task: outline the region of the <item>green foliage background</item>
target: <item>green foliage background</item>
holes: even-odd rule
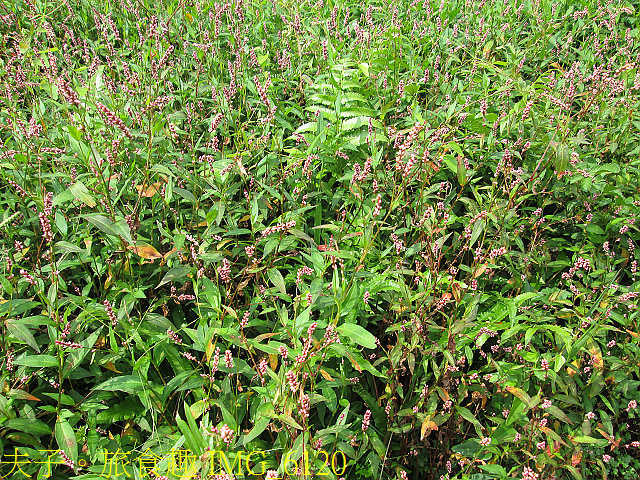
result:
[[[208,476],[375,479],[636,478],[640,471],[638,278],[635,245],[639,243],[638,33],[635,7],[624,2],[472,1],[460,2],[283,2],[5,1],[0,2],[0,128],[1,359],[0,430],[1,473],[11,478],[200,477]],[[231,466],[210,461],[214,451],[223,451]],[[244,461],[251,451],[264,453],[264,463]],[[140,459],[156,459],[147,469]]]

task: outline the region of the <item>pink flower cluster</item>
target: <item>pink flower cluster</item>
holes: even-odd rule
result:
[[[362,182],[370,174],[372,167],[372,158],[368,157],[365,162],[364,166],[361,170],[360,163],[354,163],[354,173],[351,182],[354,183]]]
[[[314,273],[313,269],[307,266],[306,266],[299,268],[297,272],[296,283],[297,285],[301,283],[303,274],[304,275],[311,275]]]
[[[103,306],[104,305],[109,318],[114,328],[117,326],[118,322],[117,318],[109,301],[105,299],[103,302]]]
[[[51,228],[50,221],[44,213],[40,212],[39,214],[39,218],[43,233],[43,237],[47,243],[53,242],[53,234]]]
[[[233,358],[232,352],[230,350],[226,350],[225,353],[225,359],[224,357],[225,363],[225,367],[230,369],[234,367]]]
[[[218,113],[214,118],[209,128],[209,133],[214,132],[223,120],[224,116],[222,113]]]
[[[275,232],[285,232],[295,227],[297,221],[293,220],[285,223],[279,223],[272,227],[267,227],[263,232],[261,238],[264,238],[269,235]]]
[[[391,238],[394,244],[395,249],[397,254],[400,254],[404,246],[404,241],[399,239],[395,233],[391,233]]]
[[[243,316],[242,320],[240,322],[240,327],[241,329],[246,328],[249,322],[250,312],[248,311],[246,311]]]
[[[39,218],[40,222],[43,232],[43,236],[46,242],[50,243],[53,239],[53,234],[51,229],[50,218],[52,213],[53,203],[53,192],[48,192],[44,198],[44,211],[39,214]]]
[[[234,430],[233,430],[226,424],[225,424],[221,427],[220,432],[220,434],[223,441],[228,445],[231,443],[235,434]]]
[[[362,430],[364,433],[368,429],[370,425],[371,411],[367,409],[364,415],[362,423]]]
[[[279,352],[283,361],[286,361],[288,357],[288,349],[285,345],[281,345],[279,348]]]
[[[473,224],[478,220],[484,218],[488,215],[488,211],[487,210],[483,210],[474,216],[464,230],[465,234],[464,233],[464,238],[468,240],[471,238],[473,228]]]
[[[300,414],[303,419],[305,419],[309,417],[310,404],[310,399],[308,395],[305,394],[300,397]]]
[[[36,285],[36,281],[33,275],[29,274],[28,272],[23,269],[22,268],[19,272],[21,276],[27,280],[31,285]]]
[[[321,349],[324,349],[334,343],[341,343],[338,333],[333,325],[328,325],[325,332]],[[326,355],[326,351],[322,355],[323,360]]]
[[[72,105],[76,106],[80,106],[80,101],[75,91],[72,90],[67,81],[62,78],[58,79],[58,91],[67,102]]]
[[[62,458],[64,464],[68,466],[70,468],[75,471],[79,471],[80,467],[76,470],[76,466],[72,459],[62,450],[59,450],[58,453]]]
[[[218,368],[220,356],[220,348],[216,347],[212,363],[211,369],[212,373],[218,372]]]
[[[7,180],[7,181],[15,190],[18,195],[23,198],[27,196],[26,192],[22,187],[12,180]]]
[[[7,349],[6,357],[7,363],[6,369],[9,371],[13,371],[14,369],[14,349],[12,348],[8,348],[10,349]]]
[[[55,344],[61,346],[65,348],[78,349],[82,348],[82,345],[76,342],[65,341],[61,340],[57,340],[56,339]]]
[[[373,216],[374,218],[380,215],[381,209],[381,194],[377,194],[376,200],[376,204],[373,212]]]
[[[309,327],[307,331],[307,338],[303,339],[303,346],[302,351],[300,355],[296,356],[295,363],[297,366],[300,365],[306,361],[313,343],[312,336],[317,326],[317,322],[313,322]]]
[[[405,166],[403,163],[403,158],[405,154],[411,146],[421,131],[425,128],[425,124],[417,122],[412,128],[409,132],[408,136],[399,148],[396,154],[396,171],[405,170]]]
[[[182,340],[173,330],[169,329],[167,331],[167,335],[173,340],[175,344],[182,344]]]
[[[223,261],[221,266],[217,267],[217,270],[221,278],[222,282],[226,284],[230,283],[231,279],[230,275],[231,271],[230,262],[225,258]]]
[[[99,111],[105,120],[106,123],[117,128],[122,131],[125,136],[131,140],[133,140],[133,136],[129,129],[121,119],[113,112],[100,102],[96,102],[96,106]]]
[[[288,370],[285,375],[288,381],[290,389],[292,392],[296,392],[300,386],[297,373],[292,370]]]

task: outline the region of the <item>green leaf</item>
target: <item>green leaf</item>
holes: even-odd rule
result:
[[[238,429],[238,425],[235,417],[226,407],[223,401],[215,400],[210,403],[213,405],[217,405],[221,411],[223,416],[223,420],[232,430],[237,431]]]
[[[337,331],[344,336],[351,339],[356,343],[366,348],[373,349],[376,347],[376,337],[360,325],[346,323],[337,327]]]
[[[185,401],[184,405],[185,417],[190,430],[194,434],[196,441],[196,448],[192,450],[198,455],[202,455],[206,446],[204,437],[201,433],[196,423],[192,413],[191,408]]]
[[[8,420],[2,424],[2,428],[7,428],[29,433],[36,436],[45,435],[50,435],[52,432],[49,426],[40,420],[33,418],[14,418]]]
[[[465,419],[473,424],[479,437],[482,436],[482,426],[480,423],[472,413],[471,411],[464,407],[459,407],[458,405],[457,409],[458,413]]]
[[[33,367],[58,367],[58,359],[50,355],[42,354],[37,356],[28,356],[15,360],[15,365],[21,365]]]
[[[117,235],[124,239],[127,243],[132,244],[134,243],[131,237],[130,228],[124,219],[122,219],[112,224],[111,228]]]
[[[134,418],[145,413],[145,408],[137,397],[129,396],[122,401],[100,412],[96,418],[97,422],[112,424],[116,422]]]
[[[482,449],[482,447],[477,440],[470,440],[451,448],[453,451],[467,458],[475,458]]]
[[[479,465],[479,468],[493,475],[495,475],[501,477],[507,477],[507,473],[505,468],[499,465],[493,464],[487,464],[485,465]]]
[[[80,181],[76,181],[74,184],[69,187],[69,189],[76,199],[77,199],[85,204],[90,207],[96,207],[96,202],[89,192],[86,186]]]
[[[287,295],[285,283],[284,279],[282,275],[277,268],[272,268],[267,271],[267,275],[272,284],[283,294]]]
[[[194,195],[189,191],[181,188],[175,187],[173,187],[173,191],[179,195],[186,200],[187,200],[193,203],[196,203],[196,199]]]
[[[457,155],[457,177],[460,184],[463,188],[466,183],[467,178],[466,177],[466,169],[464,164],[463,157],[459,155],[458,157]]]
[[[68,253],[81,253],[85,251],[85,250],[69,242],[64,241],[60,241],[55,244],[55,245],[56,250],[61,250]]]
[[[572,474],[576,480],[583,480],[583,477],[577,468],[573,466],[569,465],[565,465],[564,468],[567,468]]]
[[[6,322],[9,333],[18,339],[22,341],[27,344],[39,353],[40,350],[37,344],[33,335],[28,328],[24,325],[18,324],[13,321]]]
[[[158,288],[167,283],[181,279],[185,279],[191,271],[192,267],[188,265],[180,265],[169,270],[162,280],[156,288]]]
[[[58,417],[55,427],[55,436],[59,449],[64,451],[77,466],[78,456],[76,434],[66,418]]]
[[[558,419],[570,424],[573,424],[574,422],[570,420],[566,414],[560,409],[556,406],[552,405],[546,409],[549,413]]]
[[[384,445],[377,435],[373,435],[369,437],[371,442],[371,444],[378,455],[378,457],[383,458],[386,454],[386,450]]]
[[[292,229],[288,232],[295,236],[311,243],[312,245],[317,246],[314,240],[309,236],[305,233],[300,230],[296,229]]]
[[[118,236],[118,234],[112,229],[113,223],[110,219],[102,215],[98,214],[90,214],[88,215],[84,215],[84,218],[108,235]]]
[[[254,425],[250,432],[245,436],[243,441],[243,445],[247,445],[250,442],[256,438],[266,429],[270,422],[270,418],[261,416],[258,421],[254,423]]]
[[[475,242],[480,236],[483,231],[486,224],[486,220],[480,220],[476,221],[473,228],[471,237],[469,243],[469,247],[473,246]]]
[[[139,377],[128,375],[123,375],[121,376],[115,377],[108,380],[95,387],[94,390],[116,391],[120,391],[128,393],[135,393],[143,389],[144,385]]]
[[[576,436],[571,439],[572,442],[577,443],[591,444],[594,445],[605,446],[609,444],[609,441],[606,439],[597,439],[593,437],[589,436]]]
[[[72,350],[68,355],[65,361],[63,369],[63,378],[67,378],[72,371],[79,366],[86,356],[91,350],[99,337],[103,327],[101,327],[95,331],[87,338],[81,342],[82,348]]]
[[[569,164],[571,152],[569,146],[563,143],[561,144],[551,140],[550,144],[555,151],[555,167],[558,172],[564,172]]]
[[[196,372],[193,370],[187,370],[173,377],[164,387],[162,393],[162,402],[166,402],[170,395],[176,391],[181,386],[187,382]]]

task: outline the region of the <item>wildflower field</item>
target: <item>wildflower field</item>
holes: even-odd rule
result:
[[[640,476],[640,335],[638,257],[640,210],[640,57],[637,1],[475,0],[321,1],[257,0],[0,0],[0,477],[11,479],[200,479],[637,480]]]

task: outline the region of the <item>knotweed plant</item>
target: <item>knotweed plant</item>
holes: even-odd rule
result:
[[[640,209],[638,107],[640,76],[635,6],[617,1],[562,2],[495,0],[377,2],[161,1],[157,3],[18,0],[2,3],[0,68],[0,363],[0,475],[7,478],[201,478],[454,479],[638,478],[640,472],[638,272],[636,250]]]

